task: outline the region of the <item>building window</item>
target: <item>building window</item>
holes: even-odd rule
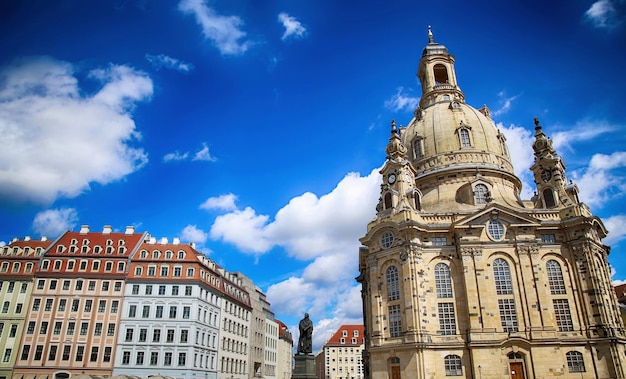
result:
[[[49,351],[48,361],[52,361],[56,360],[56,356],[57,350],[58,349],[57,345],[51,345]]]
[[[126,329],[125,341],[128,342],[132,342],[134,330],[135,329],[129,328]]]
[[[62,358],[63,361],[69,361],[71,352],[71,345],[65,345],[63,349]]]
[[[29,321],[27,328],[27,334],[33,334],[35,329],[36,323],[35,321]],[[3,324],[0,324],[0,326],[3,326]],[[1,332],[1,327],[0,330]]]
[[[542,243],[547,244],[552,244],[556,243],[556,238],[555,234],[541,234],[541,239]]]
[[[39,334],[45,334],[47,333],[48,323],[47,321],[42,321],[40,328],[40,330]]]
[[[437,298],[453,298],[452,285],[450,273],[450,269],[448,265],[444,263],[438,263],[435,267],[435,277]]]
[[[149,318],[150,308],[150,306],[146,305],[144,305],[142,309],[142,317],[145,318]]]
[[[92,299],[88,299],[85,301],[84,312],[91,312],[93,300]]]
[[[103,361],[106,362],[110,362],[111,360],[111,356],[112,348],[110,347],[105,347]]]
[[[106,300],[99,300],[98,309],[98,313],[104,313],[106,309]]]
[[[454,306],[452,302],[448,303],[438,303],[438,308],[439,324],[440,328],[439,333],[443,335],[451,335],[456,334],[455,314],[454,310]]]
[[[114,336],[115,332],[115,323],[109,323],[108,325],[107,336]]]
[[[462,364],[461,357],[457,355],[447,355],[444,359],[445,372],[446,376],[462,376]]]
[[[467,147],[471,147],[471,143],[469,130],[464,128],[458,129],[460,142],[462,148]]]
[[[77,346],[76,357],[75,355],[75,360],[78,361],[82,362],[83,361],[84,351],[85,346]]]
[[[55,321],[53,333],[55,335],[60,335],[61,333],[62,326],[62,322],[57,321],[56,323]]]
[[[502,327],[504,332],[518,332],[518,323],[515,302],[513,299],[498,299],[498,304]]]
[[[413,142],[413,149],[414,159],[418,159],[424,156],[423,148],[423,138],[416,138]]]
[[[566,358],[569,372],[586,372],[582,353],[575,351],[571,351],[566,354]]]
[[[176,318],[177,312],[177,307],[175,306],[170,306],[169,311],[169,318]]]
[[[152,293],[152,285],[146,285],[145,292],[146,295],[151,295]]]
[[[400,337],[402,329],[401,320],[400,305],[392,305],[388,307],[389,331],[390,337]]]
[[[179,353],[178,364],[178,366],[185,366],[186,364],[186,353]]]
[[[487,186],[483,184],[478,184],[474,186],[475,205],[476,204],[487,204],[487,200],[489,196],[489,191]]]
[[[154,366],[158,364],[158,352],[151,352],[150,363],[150,365]]]
[[[552,295],[566,294],[565,284],[560,264],[555,260],[549,260],[546,264],[546,268],[550,290]]]
[[[153,337],[152,342],[160,342],[161,329],[155,329],[153,332]]]
[[[167,277],[168,275],[169,270],[168,266],[163,266],[161,267],[160,276],[162,276]]]
[[[132,354],[128,351],[124,351],[122,357],[122,365],[129,365],[130,361],[130,354]]]
[[[178,285],[174,285],[173,287],[172,285],[172,294],[173,296],[177,296],[179,293],[179,287]]]
[[[163,306],[157,306],[156,309],[156,313],[155,317],[158,318],[162,318],[163,316]]]
[[[542,194],[544,199],[546,208],[551,208],[556,206],[556,203],[554,193],[552,189],[548,188],[543,190]]]
[[[567,299],[553,299],[553,303],[556,321],[559,331],[573,331],[574,329],[571,316],[569,305]]]
[[[117,313],[119,305],[119,301],[117,300],[113,300],[111,306],[111,313]]]
[[[396,266],[389,266],[386,271],[386,277],[387,291],[388,301],[399,300],[400,296],[399,287],[399,279],[398,270]]]
[[[505,260],[501,258],[497,258],[493,264],[494,278],[496,289],[497,295],[513,294],[513,289],[511,276],[510,272],[509,265]]]
[[[173,272],[173,276],[176,277],[180,277],[182,274],[182,268],[180,267],[175,267]]]
[[[68,324],[67,335],[70,336],[74,335],[75,326],[75,322],[69,322]]]
[[[43,351],[43,345],[38,345],[37,344],[35,353],[34,358],[34,360],[37,361],[42,359]]]
[[[174,330],[172,329],[168,329],[167,332],[166,342],[174,342]]]
[[[166,289],[167,288],[163,285],[160,285],[158,289],[158,294],[161,295],[165,295]]]
[[[172,354],[171,352],[167,352],[165,353],[164,362],[164,366],[171,366],[172,364]]]
[[[182,343],[187,343],[188,341],[188,330],[181,330],[180,341]]]
[[[194,270],[193,268],[189,268],[188,267],[186,276],[189,277],[193,277],[194,275]]]
[[[40,298],[36,298],[33,300],[32,311],[38,311],[40,307],[41,300]]]
[[[86,322],[82,322],[81,324],[80,333],[81,336],[86,336],[88,331],[88,325],[90,325]]]
[[[145,328],[141,328],[139,334],[139,342],[146,342],[147,338],[147,329]]]
[[[432,237],[431,240],[432,245],[435,246],[446,246],[447,244],[447,238],[445,237]]]
[[[185,296],[191,296],[192,294],[192,286],[186,286],[185,289]]]
[[[101,336],[102,334],[102,330],[103,324],[100,322],[99,322],[95,324],[94,335],[97,336]]]
[[[503,224],[500,221],[496,220],[490,220],[487,229],[489,237],[496,241],[499,241],[503,239],[505,233],[505,229]]]
[[[137,266],[135,269],[135,276],[140,276],[142,275],[143,269],[141,266]]]
[[[32,346],[28,345],[24,345],[23,347],[22,354],[20,358],[22,360],[27,360],[29,356],[30,348]]]
[[[68,280],[64,280],[63,282],[62,289],[65,290],[69,290],[70,288],[70,281]]]
[[[190,307],[188,306],[184,306],[183,309],[183,319],[189,319],[190,317]]]
[[[136,364],[139,365],[143,365],[144,361],[144,352],[138,352],[137,355],[136,360]]]
[[[137,295],[139,292],[139,285],[133,285],[132,288],[132,293],[133,295]]]

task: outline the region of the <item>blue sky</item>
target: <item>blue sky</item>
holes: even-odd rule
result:
[[[383,165],[391,118],[406,126],[422,92],[415,74],[430,24],[436,41],[447,46],[456,59],[457,78],[469,104],[477,108],[487,103],[499,128],[506,134],[517,172],[524,183],[523,198],[532,196],[531,178],[533,117],[538,117],[566,163],[568,178],[578,183],[582,198],[607,225],[615,283],[626,281],[625,232],[626,146],[623,94],[626,83],[626,0],[553,1],[549,7],[538,1],[450,1],[446,2],[305,0],[299,1],[63,1],[24,0],[0,2],[0,241],[6,243],[15,237],[47,235],[50,239],[86,223],[95,231],[108,224],[119,230],[130,224],[155,236],[195,241],[201,250],[228,270],[244,272],[266,292],[278,318],[293,328],[306,311],[314,321],[316,350],[343,323],[361,323],[360,293],[356,281],[359,240],[373,216],[380,182],[377,170]]]

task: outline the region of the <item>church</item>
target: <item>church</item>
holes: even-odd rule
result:
[[[597,378],[626,378],[626,336],[613,289],[607,257],[611,249],[601,242],[608,232],[601,221],[579,198],[579,189],[566,175],[566,166],[539,120],[534,120],[534,162],[532,168],[537,193],[529,200],[520,197],[522,183],[514,172],[505,136],[497,129],[486,106],[476,109],[466,103],[465,96],[458,85],[454,67],[455,59],[444,45],[436,43],[429,29],[427,44],[422,53],[417,73],[422,89],[421,99],[412,119],[405,128],[392,123],[375,218],[368,224],[366,235],[360,239],[358,282],[362,285],[365,343],[363,358],[365,379],[429,379],[453,377],[482,379]]]

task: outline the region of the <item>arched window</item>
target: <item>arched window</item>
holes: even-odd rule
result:
[[[465,128],[461,128],[458,132],[459,132],[459,136],[461,147],[471,147],[471,143],[469,131]]]
[[[546,264],[546,268],[550,290],[552,295],[566,294],[566,289],[561,267],[559,263],[555,260],[549,260]]]
[[[457,355],[447,355],[444,359],[444,363],[446,376],[462,376],[462,364],[461,357]]]
[[[569,372],[586,372],[582,353],[575,351],[571,351],[566,353],[566,358]]]
[[[501,258],[497,258],[493,264],[494,278],[496,289],[497,295],[513,294],[513,289],[510,271],[509,264],[505,260]]]
[[[399,287],[399,279],[398,270],[396,266],[389,266],[386,271],[386,278],[388,301],[399,300],[400,296]]]
[[[488,188],[486,185],[482,184],[476,184],[474,188],[475,204],[486,204],[489,192]]]
[[[418,159],[424,156],[423,148],[423,138],[419,137],[413,141],[413,149],[414,159]]]
[[[453,298],[452,287],[452,283],[450,273],[450,269],[448,265],[444,263],[438,263],[435,267],[435,277],[437,298]]]
[[[419,192],[415,191],[413,195],[414,204],[414,208],[418,211],[420,211],[422,207],[421,204],[421,196]]]
[[[436,64],[433,68],[433,72],[436,84],[439,84],[448,83],[449,79],[448,78],[448,73],[446,67],[442,64]]]
[[[543,190],[543,196],[545,203],[546,208],[551,208],[556,206],[556,203],[553,191],[549,188]]]

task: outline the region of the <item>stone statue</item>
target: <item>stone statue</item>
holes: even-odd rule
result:
[[[300,321],[299,326],[299,333],[300,331],[297,353],[300,354],[312,354],[312,342],[313,322],[309,318],[309,314],[305,312],[304,318]]]

